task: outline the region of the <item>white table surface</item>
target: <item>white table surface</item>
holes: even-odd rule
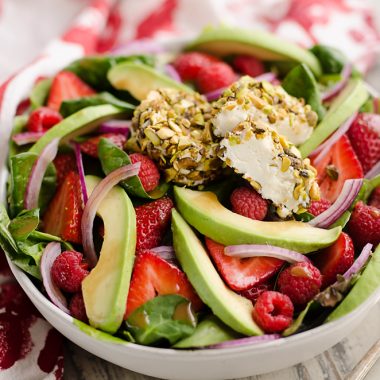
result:
[[[72,17],[83,5],[83,0],[13,0],[8,2],[3,20],[0,25],[0,82],[15,70],[31,60],[51,38],[52,34],[59,35]],[[342,341],[327,351],[308,361],[286,369],[263,375],[250,377],[244,380],[317,380],[321,379],[330,380],[343,380],[360,360],[369,349],[380,337],[380,305],[377,305],[367,318],[364,324],[351,333]],[[100,359],[68,341],[66,345],[65,380],[81,380],[85,379],[98,380],[146,380],[154,378],[134,373]],[[64,6],[66,11],[59,20],[49,21],[49,16],[56,6]],[[370,75],[369,81],[380,90],[380,64]],[[367,376],[367,380],[380,380],[380,360]],[[35,5],[37,1],[42,7],[37,21],[30,8]],[[372,0],[378,9],[380,15],[380,1]],[[15,38],[17,42],[17,48],[15,48]]]

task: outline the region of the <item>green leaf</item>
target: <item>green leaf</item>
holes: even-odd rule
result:
[[[24,240],[29,237],[30,234],[38,227],[39,223],[39,209],[35,209],[31,210],[25,210],[21,212],[18,216],[11,221],[8,228],[14,239],[19,240]]]
[[[216,316],[212,315],[198,324],[192,335],[188,337],[181,340],[174,345],[173,348],[193,348],[204,347],[224,342],[230,340],[238,339],[242,336],[236,332],[226,325],[220,320]]]
[[[30,94],[30,101],[32,108],[32,109],[36,109],[40,107],[45,105],[51,87],[52,81],[52,79],[48,78],[49,79],[44,79],[39,81],[33,88]]]
[[[300,64],[290,71],[284,79],[282,83],[282,87],[290,94],[298,98],[303,98],[307,104],[309,104],[312,108],[318,115],[319,120],[321,120],[325,114],[325,110],[322,104],[319,88],[314,76],[308,66],[304,64]]]
[[[32,168],[38,156],[37,154],[29,152],[24,152],[10,158],[10,175],[9,196],[10,212],[12,216],[19,214],[24,208],[24,200],[26,188],[28,183]],[[53,164],[49,164],[43,179],[39,200],[39,207],[42,211],[47,205],[54,193],[56,188],[56,171]]]
[[[28,119],[28,115],[19,115],[14,118],[14,123],[12,133],[12,137],[16,134],[21,133],[26,126]],[[9,158],[19,153],[24,149],[28,149],[25,147],[20,147],[11,139],[10,138],[9,145],[9,152],[8,156]]]
[[[64,118],[86,107],[99,105],[106,104],[110,104],[115,106],[125,111],[130,111],[131,115],[136,106],[119,99],[107,92],[103,92],[92,96],[84,97],[77,99],[63,101],[60,107],[59,113],[60,112]]]
[[[103,170],[106,175],[119,168],[131,164],[131,161],[128,154],[107,139],[102,138],[99,143],[98,148],[99,159]],[[138,176],[134,176],[120,183],[130,195],[150,199],[157,199],[162,197],[166,193],[170,185],[164,182],[160,183],[156,189],[148,193],[144,189]]]
[[[107,91],[112,92],[113,88],[107,78],[107,73],[110,69],[112,67],[122,62],[139,62],[150,66],[154,66],[154,56],[136,55],[130,56],[91,56],[80,59],[70,64],[65,70],[72,71],[93,88],[99,91]]]
[[[293,322],[287,329],[283,331],[282,335],[285,337],[293,334],[297,332],[300,328],[310,308],[310,307],[315,301],[311,300],[306,306],[300,313],[296,319]]]
[[[304,212],[300,214],[295,214],[295,218],[297,221],[301,221],[306,223],[313,219],[314,219],[314,215],[308,212]]]
[[[192,334],[196,326],[196,319],[191,309],[191,305],[190,301],[183,297],[178,295],[165,295],[158,296],[147,302],[132,313],[126,321],[127,328],[139,344],[148,345],[156,344],[162,341],[168,341],[171,345]]]
[[[335,48],[329,46],[323,45],[317,45],[313,46],[310,50],[318,59],[322,68],[324,74],[340,74],[347,60],[343,53],[339,50]]]
[[[9,255],[13,256],[17,254],[18,253],[18,249],[15,241],[8,229],[9,223],[10,225],[10,220],[4,205],[0,203],[0,245],[1,247],[4,251],[9,253]]]

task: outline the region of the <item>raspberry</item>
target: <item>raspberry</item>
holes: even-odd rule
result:
[[[310,206],[308,210],[308,212],[315,216],[317,216],[325,211],[331,206],[331,202],[327,201],[329,200],[322,199],[318,201],[312,201]]]
[[[232,193],[230,197],[230,201],[234,212],[246,217],[256,220],[263,220],[267,213],[268,209],[268,205],[267,201],[262,198],[254,189],[247,187],[240,187],[235,189]]]
[[[366,243],[372,243],[376,247],[380,242],[380,209],[372,206],[366,205],[360,201],[356,205],[352,214],[350,220],[348,224],[348,232],[352,238],[354,242],[356,247],[360,249],[363,248]]]
[[[71,316],[81,321],[86,323],[88,322],[88,318],[86,313],[84,301],[83,296],[81,292],[78,292],[73,295],[70,301],[69,308]]]
[[[267,333],[273,333],[280,332],[290,326],[293,316],[294,308],[290,298],[286,295],[275,291],[264,291],[258,298],[253,310],[253,317],[256,323]]]
[[[380,209],[380,187],[377,187],[371,194],[369,201],[369,205],[377,208]]]
[[[271,283],[264,283],[252,287],[252,288],[240,292],[240,295],[250,300],[254,303],[256,302],[258,298],[263,292],[268,291],[273,289],[273,284]]]
[[[31,132],[44,132],[49,129],[62,120],[62,116],[56,111],[47,107],[40,107],[32,112],[29,117],[27,125],[27,129]]]
[[[195,80],[198,75],[203,68],[211,64],[220,61],[214,57],[204,53],[196,52],[190,52],[179,55],[173,63],[173,65],[179,74],[182,80],[187,81]]]
[[[233,60],[233,65],[236,70],[241,73],[245,75],[248,75],[252,77],[255,77],[265,72],[265,69],[263,63],[255,57],[246,55],[238,55],[240,56],[236,56]]]
[[[196,79],[197,86],[201,93],[206,93],[229,86],[236,80],[236,75],[232,69],[229,65],[223,62],[218,62],[205,67],[200,71]]]
[[[322,277],[320,271],[315,266],[308,262],[300,262],[291,265],[280,273],[277,284],[280,292],[287,295],[292,301],[294,305],[303,305],[310,301],[320,290],[322,282]]]
[[[140,153],[134,153],[129,156],[132,163],[140,162],[141,164],[138,176],[140,180],[145,191],[149,192],[153,190],[158,186],[160,178],[160,174],[157,167],[153,161],[148,157]]]
[[[72,293],[75,293],[81,290],[81,283],[86,276],[88,275],[89,271],[87,270],[88,264],[83,261],[83,256],[81,253],[74,251],[65,251],[59,255],[54,262],[51,270],[51,274],[52,278],[55,283],[61,290]]]

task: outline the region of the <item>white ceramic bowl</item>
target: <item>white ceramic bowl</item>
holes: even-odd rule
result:
[[[83,332],[73,323],[73,319],[50,302],[38,289],[24,272],[8,260],[12,271],[20,285],[36,307],[51,324],[66,337],[81,347],[99,357],[125,368],[148,375],[166,379],[191,380],[197,379],[203,380],[239,378],[278,370],[305,361],[321,353],[341,340],[360,324],[380,299],[380,287],[362,305],[349,314],[338,320],[296,335],[270,342],[226,349],[178,350],[148,347],[130,343],[120,344],[100,340]],[[50,73],[46,74],[46,68],[35,67],[18,83],[17,94],[18,102],[27,94],[36,78],[40,75],[48,75],[64,66],[64,62],[60,59],[55,62],[55,69],[50,62],[48,66]],[[4,162],[0,162],[0,200],[5,200],[5,180],[8,174]],[[0,138],[0,152],[7,150],[7,142],[4,138]],[[171,47],[177,48],[184,42],[177,42],[174,47],[170,42]]]

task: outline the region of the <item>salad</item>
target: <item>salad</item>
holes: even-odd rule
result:
[[[19,105],[9,149],[8,203],[0,206],[0,245],[14,264],[24,270],[55,305],[73,318],[75,324],[86,332],[114,340],[166,348],[223,348],[284,338],[337,319],[353,310],[380,286],[380,119],[377,95],[342,53],[328,46],[317,45],[308,51],[267,33],[221,27],[207,29],[181,51],[150,52],[149,44],[127,46],[122,54],[87,57],[74,62],[52,77],[38,78],[28,98]]]

